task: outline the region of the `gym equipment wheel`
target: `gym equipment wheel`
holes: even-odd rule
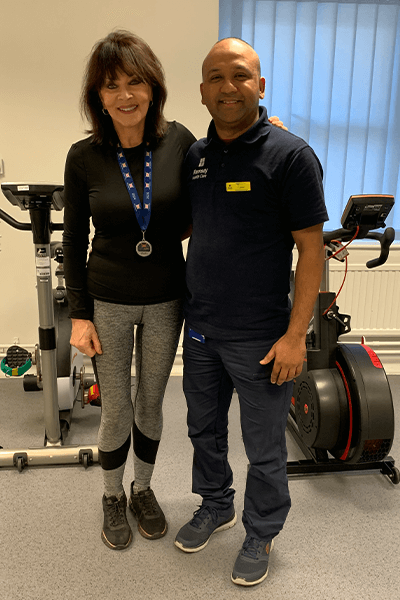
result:
[[[37,391],[41,391],[42,389],[43,388],[39,387],[37,375],[29,374],[24,376],[23,383],[23,387],[24,391],[29,392]]]
[[[26,453],[22,453],[22,454],[19,453],[14,455],[13,460],[14,465],[17,469],[20,474],[28,463],[28,457]]]
[[[388,476],[392,483],[396,485],[400,483],[400,472],[398,468],[394,466],[392,468],[392,474],[391,472]]]
[[[79,461],[84,467],[86,469],[93,464],[93,454],[91,450],[89,448],[88,450],[84,449],[86,450],[81,450],[79,453]]]

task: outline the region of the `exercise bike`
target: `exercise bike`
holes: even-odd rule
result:
[[[64,446],[70,427],[73,406],[77,400],[84,406],[91,401],[90,392],[94,385],[93,378],[85,376],[82,354],[70,344],[71,323],[68,317],[68,306],[64,282],[62,242],[50,242],[52,231],[63,230],[63,223],[51,223],[51,210],[59,211],[63,209],[63,186],[52,184],[12,184],[2,183],[1,189],[10,203],[29,213],[31,222],[18,222],[0,208],[0,218],[15,229],[32,231],[34,244],[39,316],[39,343],[32,354],[18,346],[11,346],[1,362],[1,368],[7,375],[18,376],[25,373],[32,365],[36,365],[36,375],[25,374],[24,379],[24,391],[43,391],[45,435],[43,448],[37,448],[9,450],[0,449],[0,467],[16,467],[20,472],[27,466],[37,466],[71,464],[82,464],[85,468],[98,461],[98,447],[93,445],[77,446]],[[56,275],[59,284],[52,290],[51,257],[57,262]]]
[[[379,471],[397,485],[400,481],[400,473],[389,453],[392,446],[394,434],[394,412],[391,391],[385,371],[377,355],[362,339],[360,344],[348,344],[339,342],[339,337],[350,332],[350,315],[341,314],[336,303],[336,294],[329,291],[329,276],[328,259],[346,260],[347,250],[343,244],[358,239],[372,239],[380,241],[380,256],[366,263],[368,268],[374,268],[386,262],[395,233],[389,226],[382,234],[371,230],[385,227],[385,221],[394,203],[394,196],[359,195],[350,197],[341,219],[342,228],[331,232],[323,232],[326,260],[321,288],[307,335],[307,351],[302,373],[295,379],[291,409],[286,426],[307,459],[288,462],[287,471],[289,475],[358,471]]]

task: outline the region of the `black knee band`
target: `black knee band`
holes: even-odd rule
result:
[[[98,452],[99,458],[99,462],[104,470],[111,470],[119,468],[121,466],[126,462],[128,453],[130,448],[131,440],[131,433],[125,443],[119,448],[113,451],[109,452],[105,452],[99,449]]]
[[[151,464],[155,464],[155,461],[159,445],[159,441],[153,440],[144,435],[137,427],[136,423],[134,423],[133,428],[133,444],[134,452],[137,457],[144,462]]]

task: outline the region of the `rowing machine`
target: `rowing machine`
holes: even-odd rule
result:
[[[350,332],[350,316],[339,313],[335,294],[329,291],[329,271],[326,260],[322,284],[307,337],[307,354],[302,373],[295,380],[292,403],[287,425],[290,432],[308,460],[288,461],[287,474],[307,474],[354,471],[380,471],[396,484],[400,481],[399,471],[389,455],[394,438],[394,412],[391,392],[385,371],[377,355],[365,344],[348,344],[340,342],[338,337]],[[390,246],[394,239],[394,230],[388,227],[384,233],[370,232],[374,229],[385,227],[385,220],[394,203],[393,196],[378,196],[363,195],[350,198],[342,217],[342,228],[331,232],[324,232],[326,255],[344,261],[347,251],[341,243],[363,238],[379,240],[381,249],[379,257],[367,263],[367,268],[374,268],[384,263],[388,256]]]

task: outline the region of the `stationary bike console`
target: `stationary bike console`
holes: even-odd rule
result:
[[[4,183],[0,185],[3,193],[12,205],[17,206],[22,210],[28,210],[34,204],[45,201],[49,202],[51,208],[57,211],[62,210],[64,206],[63,197],[63,186],[58,184],[44,183]]]
[[[336,304],[336,295],[326,287],[318,296],[314,312],[314,317],[307,336],[307,357],[301,374],[295,380],[291,409],[288,421],[288,428],[303,452],[310,460],[289,462],[287,469],[289,474],[368,470],[379,470],[390,478],[393,483],[400,483],[400,474],[389,454],[394,438],[394,413],[391,391],[384,368],[374,351],[365,344],[345,344],[337,340],[350,331],[350,315],[341,314]],[[384,263],[388,255],[390,245],[394,239],[394,230],[388,227],[384,233],[370,232],[376,228],[385,227],[385,221],[394,203],[394,196],[350,196],[341,221],[344,228],[324,233],[325,248],[334,243],[364,238],[378,240],[381,246],[379,258],[369,261],[367,267],[372,268]],[[343,252],[339,250],[337,260],[343,260]]]

